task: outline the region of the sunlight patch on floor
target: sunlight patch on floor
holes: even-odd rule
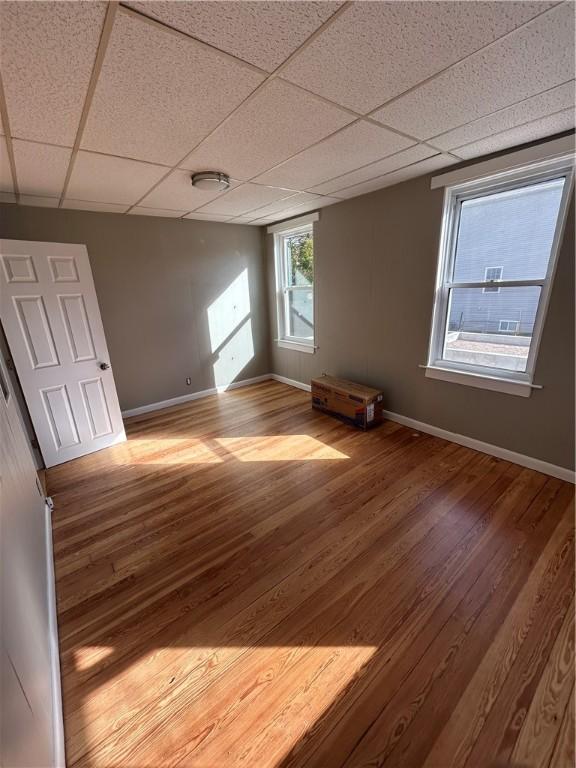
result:
[[[230,458],[243,462],[319,461],[349,459],[348,455],[332,447],[309,435],[300,434],[296,435],[261,435],[241,437],[222,437],[201,439],[187,438],[168,438],[130,439],[114,458],[115,464],[146,465],[220,464]]]
[[[281,435],[273,436],[235,437],[216,438],[215,442],[224,448],[237,459],[244,462],[279,461],[339,460],[349,458],[347,455],[308,435]]]
[[[73,651],[74,660],[74,665],[76,672],[80,672],[85,671],[97,665],[114,652],[114,648],[109,646],[86,646]]]
[[[154,438],[150,439],[131,439],[127,444],[125,452],[119,458],[119,463],[124,464],[168,465],[175,464],[206,464],[223,463],[223,458],[203,440],[187,438]]]
[[[229,757],[228,767],[256,765],[260,768],[276,768],[305,735],[335,704],[346,687],[379,649],[372,645],[329,644],[316,646],[297,645],[244,647],[240,646],[159,648],[136,661],[86,696],[79,714],[84,738],[76,740],[70,732],[70,759],[76,760],[82,755],[89,755],[91,766],[107,765],[107,751],[115,755],[116,765],[126,768],[144,768],[150,739],[162,741],[157,712],[171,711],[169,735],[170,749],[176,749],[196,766],[215,767],[223,749]],[[114,735],[108,730],[114,721]],[[187,703],[178,707],[178,699]]]

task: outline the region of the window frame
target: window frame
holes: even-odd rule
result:
[[[314,265],[314,278],[312,286],[288,286],[289,265],[286,256],[285,240],[292,236],[306,233],[310,233],[314,242],[314,222],[318,220],[318,214],[311,214],[282,224],[269,227],[268,232],[274,234],[274,253],[276,290],[277,342],[278,346],[297,351],[309,353],[314,353],[316,349],[316,285],[315,262]],[[312,339],[288,334],[289,324],[289,292],[299,290],[313,291],[313,330]]]
[[[439,251],[428,356],[426,371],[427,376],[529,397],[532,388],[539,388],[533,381],[542,332],[548,308],[551,290],[574,182],[574,162],[572,154],[558,158],[531,164],[500,173],[465,181],[445,188]],[[546,276],[542,279],[489,281],[487,286],[508,287],[540,287],[540,295],[525,372],[519,372],[443,359],[443,352],[451,289],[460,288],[486,288],[487,281],[456,282],[451,279],[455,262],[461,205],[463,201],[556,179],[565,178]]]

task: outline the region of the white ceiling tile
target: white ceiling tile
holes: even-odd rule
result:
[[[188,210],[173,210],[158,208],[149,208],[137,206],[128,211],[130,215],[137,215],[157,217],[177,218],[183,216]]]
[[[4,191],[0,191],[0,202],[3,203],[16,203],[16,197],[14,193]]]
[[[432,140],[435,145],[442,149],[449,150],[484,138],[508,129],[514,128],[530,121],[541,118],[566,108],[574,108],[575,96],[575,82],[571,81],[550,90],[463,126],[436,137]]]
[[[107,52],[95,92],[82,143],[83,148],[160,163],[175,164],[253,91],[265,77],[248,65],[236,61],[221,53],[125,11],[120,10],[114,23]]]
[[[48,197],[29,195],[23,195],[21,194],[19,198],[19,203],[24,206],[43,207],[57,208],[59,204],[59,197]]]
[[[353,4],[310,44],[294,57],[282,71],[282,76],[334,101],[363,113],[367,112],[517,27],[553,4],[538,2],[432,2],[421,0],[417,2],[359,2]]]
[[[339,198],[351,198],[406,181],[449,166],[459,162],[456,159],[447,155],[440,154],[433,157],[423,160],[412,165],[395,171],[363,183],[357,184],[335,192],[333,193]]]
[[[265,218],[259,219],[243,222],[252,226],[262,226],[273,223],[277,220],[277,219],[268,217],[269,218]]]
[[[212,168],[221,170],[238,179],[248,180],[355,120],[350,113],[329,104],[277,78],[268,83],[211,135],[182,163],[181,167],[193,170]]]
[[[314,187],[310,191],[326,195],[348,186],[373,179],[395,170],[431,156],[438,153],[434,150],[424,145],[416,145],[377,162],[373,163]]]
[[[101,212],[124,213],[129,207],[125,205],[108,203],[87,201],[69,199],[65,199],[63,202],[62,207],[68,209],[76,209],[81,210]]]
[[[0,137],[0,191],[12,193],[14,189],[6,141],[5,137]]]
[[[339,133],[304,151],[295,157],[260,175],[256,180],[261,183],[287,187],[297,190],[308,189],[336,176],[354,170],[358,167],[392,154],[413,144],[411,140],[367,122],[359,121],[343,129]]]
[[[456,65],[429,82],[422,85],[374,113],[372,117],[386,124],[424,139],[434,136],[493,112],[574,78],[574,3],[563,3],[534,20],[521,29]]]
[[[166,178],[139,203],[142,207],[154,208],[154,207],[188,212],[200,207],[226,193],[203,190],[193,187],[191,183],[191,172],[182,170],[174,170]],[[233,179],[229,189],[233,189],[238,184]]]
[[[342,3],[338,2],[249,2],[214,2],[210,1],[194,2],[129,2],[128,5],[169,25],[268,71],[272,71],[306,40],[315,30],[335,12]]]
[[[71,154],[71,149],[14,139],[13,143],[19,192],[30,195],[51,196],[59,197],[62,191]]]
[[[167,168],[127,159],[80,151],[75,160],[67,192],[70,199],[87,200],[118,204],[134,204],[167,172]]]
[[[193,212],[183,217],[186,219],[227,222],[233,217],[230,216],[221,215],[215,214],[203,214],[200,212]]]
[[[320,196],[305,192],[294,194],[286,198],[278,200],[272,203],[253,210],[245,216],[251,219],[258,218],[262,218],[276,214],[278,212],[290,207],[294,207],[298,205],[308,203],[312,204],[322,199]]]
[[[318,197],[316,201],[309,202],[294,206],[287,207],[268,218],[274,221],[278,221],[302,215],[333,204],[342,201],[338,198],[334,197]]]
[[[96,54],[105,15],[106,3],[100,2],[0,2],[0,26],[3,32],[0,59],[12,135],[17,137],[71,146],[74,141]]]
[[[243,184],[203,207],[201,213],[213,213],[234,216],[241,215],[275,200],[287,197],[291,195],[291,191],[286,189],[262,186],[251,184]]]
[[[494,135],[459,148],[453,150],[459,156],[466,159],[488,154],[559,133],[563,131],[574,129],[575,125],[575,114],[573,109],[568,109],[512,129]]]
[[[335,203],[335,202],[339,202],[339,198],[332,196],[323,196],[314,202],[314,207],[317,208],[326,207]]]

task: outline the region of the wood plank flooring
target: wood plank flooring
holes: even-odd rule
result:
[[[359,768],[365,766],[421,768],[574,768],[574,491],[570,484],[389,422],[364,434],[310,409],[308,394],[274,382],[267,382],[127,421],[127,443],[49,470],[47,487],[54,501],[54,541],[68,767],[93,768]]]

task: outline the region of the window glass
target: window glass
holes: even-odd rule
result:
[[[288,286],[311,286],[313,283],[313,239],[311,231],[303,233],[290,235],[285,238],[285,243],[288,273]]]
[[[279,338],[292,343],[299,342],[313,350],[314,338],[314,247],[312,226],[306,226],[279,234],[276,241],[276,255],[278,299]]]
[[[289,290],[288,297],[288,336],[295,337],[309,340],[313,340],[314,330],[313,292],[311,289],[299,289]]]
[[[443,360],[510,371],[525,372],[541,291],[539,286],[523,287],[503,287],[496,293],[485,293],[482,288],[455,288],[450,290],[449,307],[443,349]]]
[[[453,282],[477,282],[503,278],[489,276],[488,271],[500,269],[508,280],[543,279],[546,275],[565,179],[561,178],[520,187],[515,189],[465,200],[461,204],[456,247]]]

